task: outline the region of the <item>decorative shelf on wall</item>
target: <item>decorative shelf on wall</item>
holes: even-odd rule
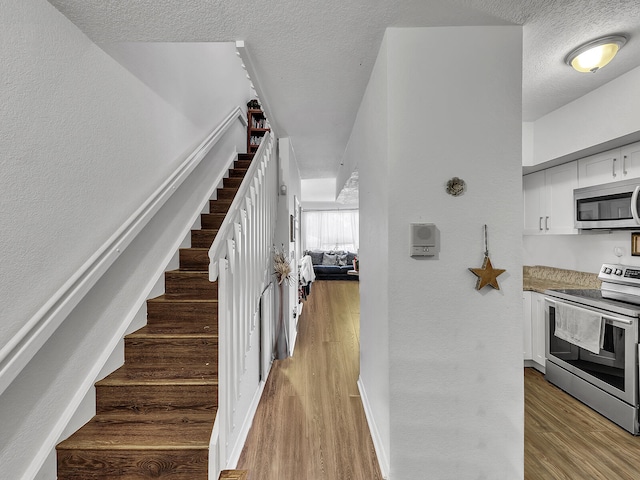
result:
[[[269,125],[263,111],[258,109],[249,109],[247,114],[248,116],[247,139],[247,153],[255,153],[260,145],[264,137],[265,133],[270,131]]]

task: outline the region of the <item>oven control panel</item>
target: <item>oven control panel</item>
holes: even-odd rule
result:
[[[598,276],[599,280],[621,283],[626,283],[636,285],[640,285],[640,267],[628,266],[617,264],[604,264],[601,269]]]

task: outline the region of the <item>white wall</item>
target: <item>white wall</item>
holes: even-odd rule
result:
[[[640,83],[640,67],[638,67],[576,100],[548,114],[534,122],[533,158],[531,165],[539,164],[605,143],[617,138],[637,133],[640,129],[640,96],[637,88]]]
[[[522,31],[520,27],[466,27],[458,28],[388,29],[386,39],[387,96],[366,97],[359,111],[376,110],[375,103],[386,101],[385,131],[372,130],[349,143],[354,152],[370,148],[361,143],[387,142],[387,157],[359,162],[361,202],[362,375],[370,405],[383,405],[385,398],[372,398],[384,391],[370,392],[366,375],[374,376],[365,354],[373,355],[374,335],[388,335],[389,375],[390,479],[431,477],[441,479],[480,478],[523,478],[522,301],[522,247],[521,232],[522,212],[521,195],[521,63]],[[439,228],[442,246],[437,258],[419,260],[408,257],[409,227],[410,222],[434,222]],[[489,247],[494,267],[507,269],[499,279],[501,290],[475,290],[476,279],[467,268],[481,266],[483,258],[483,224],[489,227]],[[455,175],[467,181],[468,190],[461,198],[446,195],[446,181]],[[378,313],[365,310],[368,300],[383,297],[388,308]],[[375,211],[367,204],[375,195],[381,207]],[[384,370],[374,382],[384,383]],[[387,325],[374,333],[367,329]],[[375,74],[371,82],[382,82]],[[415,149],[417,139],[422,149]]]
[[[619,231],[610,233],[606,232],[586,233],[575,235],[551,235],[523,236],[523,260],[525,265],[542,265],[597,274],[603,263],[619,263],[630,265],[640,266],[640,257],[631,256],[631,233],[627,231]],[[615,246],[623,248],[624,254],[620,259],[613,254]]]
[[[533,154],[534,148],[534,122],[523,122],[522,129],[522,160],[523,166],[530,166],[534,164]]]
[[[290,354],[293,354],[297,332],[298,317],[297,313],[298,297],[298,259],[302,256],[300,239],[296,238],[295,242],[290,242],[290,215],[294,214],[295,209],[294,198],[300,201],[301,191],[301,179],[295,153],[289,138],[282,138],[278,140],[279,178],[279,185],[287,185],[287,195],[280,195],[278,201],[278,215],[276,237],[276,244],[279,248],[283,244],[291,260],[292,274],[293,281],[288,286],[284,286],[283,302],[285,306],[283,311],[289,337]]]
[[[249,97],[250,93],[249,83],[242,76],[241,63],[237,57],[234,43],[198,43],[125,42],[101,46],[104,50],[176,110],[184,114],[194,126],[200,128],[209,128],[212,124],[212,117],[216,118],[235,107],[233,102],[239,98]],[[245,107],[246,101],[239,105]]]
[[[208,104],[211,115],[208,124],[194,125],[189,111],[179,111],[148,88],[108,56],[45,0],[2,3],[3,42],[0,48],[4,87],[0,92],[2,130],[0,139],[3,151],[0,178],[3,199],[0,211],[0,250],[3,256],[3,274],[0,280],[0,300],[3,304],[0,348],[4,345],[56,290],[148,196],[180,161],[189,147],[193,146],[230,111],[236,92],[228,92],[224,102]],[[249,87],[236,82],[244,97]],[[24,286],[38,285],[37,290]]]
[[[0,3],[2,23],[0,49],[1,75],[0,146],[0,188],[3,192],[0,207],[0,246],[3,274],[0,278],[1,323],[0,348],[6,345],[68,278],[112,235],[216,125],[235,107],[248,101],[248,83],[237,56],[218,64],[219,69],[236,72],[235,80],[223,86],[215,83],[221,76],[202,81],[227,92],[224,98],[210,96],[195,112],[194,102],[169,103],[101,50],[45,0]],[[183,231],[210,184],[205,185],[216,162],[244,143],[242,127],[238,121],[231,144],[222,145],[204,170],[166,205],[163,216],[147,226],[148,241],[132,244],[41,350],[0,398],[0,462],[7,478],[32,478],[35,463],[46,455],[55,439],[51,437],[70,413],[67,408],[86,393],[84,385],[100,369],[96,362],[108,355],[108,336],[125,324],[163,262],[167,262],[168,248],[180,242]],[[167,79],[165,91],[178,91],[177,77]],[[198,66],[194,64],[188,74],[198,74]],[[200,112],[210,110],[208,121]]]
[[[320,178],[318,179],[302,179],[301,182],[303,196],[302,197],[303,202],[307,203],[316,202],[335,202],[336,196],[336,178]]]
[[[379,461],[384,474],[388,473],[390,458],[389,347],[388,297],[389,279],[388,271],[389,257],[388,226],[389,222],[388,143],[387,135],[388,125],[387,42],[386,37],[383,41],[366,90],[361,103],[345,154],[345,164],[351,169],[359,167],[360,243],[358,255],[360,262],[360,372],[359,387]]]

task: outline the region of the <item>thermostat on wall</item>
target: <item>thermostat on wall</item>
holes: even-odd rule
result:
[[[435,224],[431,223],[410,223],[411,230],[410,237],[411,237],[410,256],[414,257],[429,256],[433,256],[439,253],[439,245],[438,232]]]

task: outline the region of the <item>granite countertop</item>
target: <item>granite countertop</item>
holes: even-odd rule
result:
[[[548,289],[600,289],[601,281],[597,279],[597,274],[561,269],[553,267],[541,266],[523,266],[523,290],[541,293]]]

